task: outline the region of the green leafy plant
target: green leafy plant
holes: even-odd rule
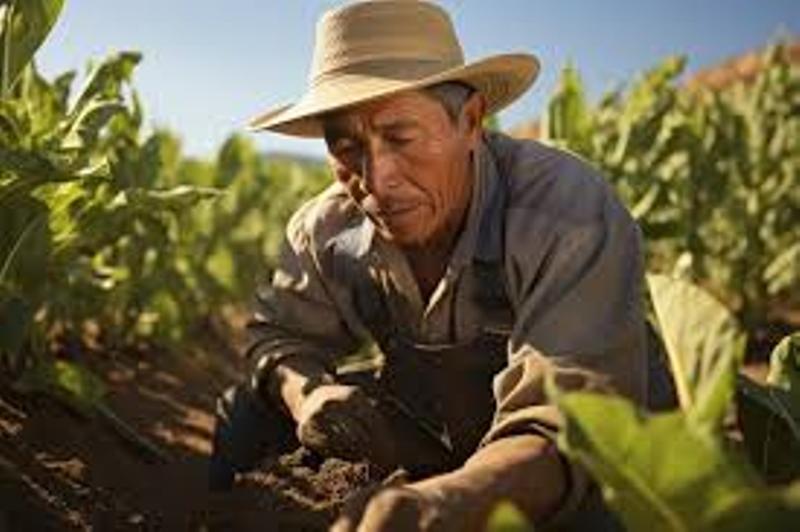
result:
[[[32,59],[34,54],[44,41],[58,17],[63,7],[64,0],[6,0],[0,4],[0,56],[2,63],[0,89],[0,95],[5,97],[20,74]]]
[[[689,531],[694,530],[782,530],[790,523],[800,523],[800,477],[795,470],[785,471],[782,481],[796,483],[783,486],[768,487],[759,472],[766,469],[753,466],[722,430],[726,414],[732,409],[742,345],[741,333],[729,311],[701,289],[682,280],[650,275],[651,296],[681,399],[681,409],[659,414],[646,413],[625,398],[577,392],[565,394],[551,388],[551,395],[563,412],[566,425],[560,436],[559,447],[588,470],[599,483],[606,501],[629,530]],[[773,358],[774,387],[790,394],[798,394],[793,385],[797,376],[796,338],[789,337],[774,351]],[[743,431],[746,446],[762,453],[771,445],[770,434],[755,428]],[[781,394],[780,407],[773,404],[775,390],[765,389],[755,403],[780,417],[787,404]],[[782,464],[796,459],[791,447],[769,449],[782,456]],[[783,421],[789,426],[795,418],[791,416]]]
[[[753,82],[736,84],[724,90],[681,87],[677,81],[685,66],[685,58],[672,56],[634,81],[628,90],[610,91],[595,104],[588,102],[577,70],[568,64],[546,110],[543,131],[546,141],[571,149],[600,167],[634,214],[648,239],[649,270],[679,273],[713,291],[734,311],[749,332],[766,322],[771,303],[797,299],[792,290],[800,280],[800,132],[800,69],[793,65],[783,44],[778,43],[762,53],[761,69]]]
[[[89,328],[106,348],[129,346],[144,340],[183,350],[209,317],[250,298],[258,281],[266,277],[281,240],[286,219],[298,204],[326,185],[330,178],[320,165],[270,160],[257,152],[250,142],[236,135],[226,142],[215,161],[202,161],[183,157],[178,138],[162,129],[145,136],[142,125],[144,112],[131,79],[141,57],[137,52],[119,52],[92,66],[79,90],[73,91],[77,75],[70,71],[50,81],[41,77],[30,59],[56,18],[61,2],[4,2],[7,23],[0,39],[14,60],[3,64],[13,82],[0,101],[0,215],[4,221],[0,243],[0,358],[7,366],[40,368],[35,359],[49,356],[47,343],[55,337],[81,339]]]
[[[722,304],[706,294],[697,286],[683,280],[651,273],[647,279],[653,305],[672,371],[672,375],[681,408],[698,422],[721,426],[733,394],[735,370],[744,359],[745,336],[735,318]]]

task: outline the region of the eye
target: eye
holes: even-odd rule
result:
[[[352,152],[356,147],[355,142],[350,139],[341,139],[336,141],[330,146],[330,150],[334,155],[338,155]]]
[[[362,149],[359,143],[351,139],[339,139],[331,144],[329,147],[329,151],[333,156],[335,158],[346,164],[351,164],[357,162],[360,157]]]
[[[387,137],[386,136],[386,141],[393,146],[398,147],[402,147],[406,146],[414,141],[414,137],[407,135],[392,135]]]

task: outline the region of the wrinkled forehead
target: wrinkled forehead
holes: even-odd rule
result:
[[[326,114],[321,119],[326,138],[346,134],[363,134],[370,130],[379,130],[400,128],[423,124],[433,120],[437,120],[444,111],[435,99],[422,91],[415,90],[404,92],[384,98],[360,104],[356,106]]]

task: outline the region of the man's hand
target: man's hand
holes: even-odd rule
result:
[[[332,527],[332,532],[385,532],[397,530],[414,530],[442,532],[473,532],[484,530],[488,517],[499,502],[505,500],[511,500],[536,523],[541,523],[552,516],[565,493],[565,473],[560,459],[549,441],[537,435],[521,435],[501,439],[479,450],[460,469],[403,486],[392,485],[360,492],[347,502],[339,518]]]
[[[387,472],[396,466],[394,447],[386,421],[371,399],[359,387],[336,384],[326,384],[317,387],[300,403],[297,415],[297,437],[303,445],[325,456],[332,456],[348,459],[367,459]]]
[[[462,532],[462,520],[455,517],[459,510],[458,504],[450,504],[442,497],[440,492],[433,492],[410,485],[405,485],[405,476],[398,471],[393,477],[381,484],[361,490],[347,501],[339,517],[332,527],[330,532],[350,532],[406,530],[418,530],[427,532],[452,530]]]

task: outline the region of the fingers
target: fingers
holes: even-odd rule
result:
[[[360,490],[346,500],[340,513],[330,530],[332,532],[355,532],[361,520],[368,503],[373,495],[382,488],[382,484],[375,484]]]
[[[349,459],[364,455],[362,451],[367,443],[369,437],[366,429],[352,413],[338,407],[329,407],[321,409],[303,423],[298,425],[298,437],[304,445],[324,455]]]
[[[365,393],[356,387],[339,385],[330,385],[318,388],[309,398],[304,418],[298,424],[298,437],[303,444],[325,456],[335,456],[345,459],[366,459],[386,472],[396,466],[394,447],[389,434],[388,425],[375,405]]]
[[[344,424],[350,438],[352,455],[346,458],[366,459],[378,468],[384,474],[389,472],[397,466],[394,442],[392,441],[388,425],[383,417],[374,404],[365,397],[342,405]]]
[[[372,498],[364,511],[357,531],[364,532],[382,530],[423,530],[423,504],[414,491],[403,488],[389,488],[379,492]]]
[[[339,517],[331,529],[332,532],[355,532],[383,530],[423,530],[427,521],[428,504],[416,491],[401,487],[389,487],[369,488],[359,493],[346,503]]]

